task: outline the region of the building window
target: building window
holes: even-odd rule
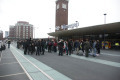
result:
[[[62,8],[67,9],[66,3],[65,5],[63,2],[62,7]]]

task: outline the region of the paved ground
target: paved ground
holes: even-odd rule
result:
[[[45,55],[36,56],[35,54],[31,55],[24,55],[22,50],[18,49],[15,48],[17,47],[11,46],[11,48],[6,50],[2,52],[2,55],[0,59],[0,80],[33,80],[31,79],[36,80],[120,80],[120,51],[110,50],[101,50],[101,55],[95,58],[91,56],[87,58],[86,58],[83,56],[78,56],[74,54],[70,56],[65,55],[63,56],[58,56],[58,54],[53,52],[51,53],[45,52]]]
[[[6,49],[6,50],[2,52],[0,60],[0,80],[29,80],[28,76],[26,74],[21,67],[18,62],[15,58],[10,50],[11,49]]]

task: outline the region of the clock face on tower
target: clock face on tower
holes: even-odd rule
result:
[[[62,8],[67,9],[67,5],[63,3],[62,4]]]

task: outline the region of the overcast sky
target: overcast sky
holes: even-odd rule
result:
[[[0,0],[0,30],[7,31],[9,31],[9,27],[10,25],[14,25],[18,22],[16,21],[26,21],[33,25],[35,28],[35,37],[38,38],[44,38],[48,37],[47,33],[49,33],[51,27],[51,32],[54,32],[55,30],[55,12],[56,6],[55,1],[57,0]],[[106,23],[120,22],[120,0],[69,0],[68,20],[68,24],[76,23],[74,22],[77,21],[79,22],[79,28],[82,27],[86,27],[94,25],[104,24],[104,15],[102,14],[106,13]]]

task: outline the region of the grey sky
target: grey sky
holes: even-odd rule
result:
[[[2,29],[4,31],[9,30],[9,26],[12,25],[16,25],[14,24],[18,22],[16,21],[28,21],[30,24],[34,25],[35,29],[35,37],[38,38],[48,37],[47,33],[49,33],[50,31],[49,27],[50,29],[51,27],[51,32],[52,32],[54,32],[55,28],[55,6],[56,8],[55,1],[57,0],[0,0],[0,29]],[[87,27],[89,26],[103,24],[104,22],[104,13],[107,13],[106,20],[107,23],[120,22],[120,0],[69,0],[69,4],[68,23],[71,24],[76,22],[74,21],[78,21],[79,23],[79,27]]]

